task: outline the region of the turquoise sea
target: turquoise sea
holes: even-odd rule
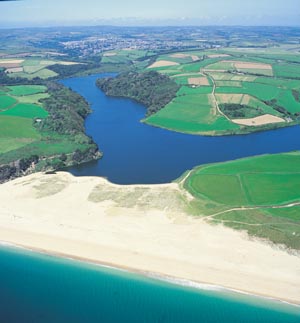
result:
[[[290,305],[257,297],[221,290],[205,290],[182,286],[119,270],[33,252],[8,246],[1,246],[0,251],[0,323],[97,323],[124,322],[128,323],[165,322],[177,323],[182,322],[191,323],[196,322],[213,323],[300,323],[300,307]]]

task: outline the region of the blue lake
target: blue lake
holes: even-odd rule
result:
[[[106,75],[100,74],[85,77],[65,79],[62,83],[82,95],[91,105],[93,112],[86,120],[86,131],[99,146],[104,155],[100,160],[69,169],[73,174],[85,176],[89,175],[106,177],[112,182],[122,184],[149,183],[160,183],[169,182],[177,178],[185,171],[198,165],[231,160],[244,157],[269,153],[285,152],[300,149],[300,126],[296,126],[279,129],[272,131],[259,132],[248,135],[212,137],[182,134],[146,125],[139,121],[144,118],[145,110],[143,106],[129,99],[107,97],[104,93],[97,88],[95,84],[96,79]]]

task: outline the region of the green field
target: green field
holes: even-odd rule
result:
[[[3,115],[17,116],[27,118],[33,119],[36,118],[44,118],[48,116],[48,113],[41,107],[37,105],[33,104],[30,104],[20,103],[18,104],[17,104],[13,107],[5,111],[1,112],[0,111],[0,116]]]
[[[0,110],[6,109],[13,105],[17,103],[17,100],[14,98],[9,96],[3,95],[1,95],[0,98]]]
[[[20,85],[16,86],[12,86],[6,87],[9,89],[9,93],[7,94],[14,96],[25,96],[34,94],[41,93],[45,92],[47,88],[45,86],[41,85]]]
[[[180,95],[178,96],[162,110],[146,119],[147,124],[158,126],[169,129],[175,129],[178,131],[195,133],[216,132],[221,132],[230,129],[237,129],[240,127],[232,123],[222,116],[216,114],[214,105],[210,103],[212,100],[211,94],[189,94],[187,95]]]
[[[45,118],[48,116],[48,112],[43,108],[39,100],[48,96],[48,93],[45,93],[47,87],[36,85],[22,85],[18,86],[10,86],[6,88],[5,95],[0,96],[0,105],[1,109],[0,114],[0,153],[2,154],[28,145],[40,139],[40,135],[33,125],[33,120],[36,118]]]
[[[196,198],[193,202],[196,214],[206,216],[210,221],[218,223],[220,222],[235,229],[246,230],[251,234],[268,239],[276,243],[282,243],[293,248],[300,249],[300,217],[299,213],[300,199],[300,152],[288,153],[247,158],[230,162],[200,166],[191,171],[183,183],[184,187]],[[294,235],[299,236],[297,240]]]
[[[46,68],[44,68],[34,73],[32,73],[18,72],[9,74],[9,76],[14,77],[18,77],[25,78],[30,80],[35,78],[37,77],[43,79],[45,79],[57,76],[58,74]]]
[[[85,144],[79,144],[67,136],[58,136],[53,133],[46,136],[42,136],[36,132],[37,138],[32,138],[32,140],[25,140],[20,137],[20,143],[24,143],[22,145],[16,146],[12,149],[6,149],[0,150],[0,164],[5,164],[18,159],[22,156],[22,158],[27,158],[33,155],[37,155],[46,157],[55,155],[73,153],[77,149],[83,150],[89,147]],[[25,128],[25,132],[27,132],[29,128]],[[16,138],[15,143],[19,142]]]
[[[206,54],[199,52],[188,52],[158,56],[156,61],[174,61],[180,65],[173,66],[165,66],[153,68],[160,73],[167,75],[176,81],[181,87],[173,101],[157,113],[147,118],[145,122],[151,125],[161,127],[180,132],[209,135],[216,135],[248,133],[265,129],[271,129],[277,127],[271,120],[267,121],[259,127],[238,125],[231,122],[231,115],[216,109],[215,100],[218,104],[229,103],[235,103],[236,98],[222,97],[223,94],[246,94],[250,96],[249,102],[242,103],[240,115],[250,118],[267,114],[283,118],[282,126],[299,123],[300,103],[297,95],[300,91],[300,63],[289,61],[295,58],[295,54],[287,52],[283,49],[267,49],[265,54],[259,49],[230,50],[221,50],[217,53],[225,53],[229,56],[221,57],[209,57],[214,51]],[[207,77],[210,86],[198,85],[189,85],[189,77]],[[194,62],[191,58],[194,54],[200,59]],[[215,96],[207,102],[207,95]],[[226,119],[222,113],[225,113]]]
[[[274,65],[275,75],[278,77],[290,78],[292,79],[294,78],[299,79],[300,77],[300,64],[295,64],[289,63],[291,64],[283,63],[279,63],[281,64],[276,64]]]
[[[40,139],[40,136],[37,131],[33,126],[31,119],[13,116],[0,115],[0,154],[19,148]]]
[[[39,100],[45,99],[49,97],[49,94],[47,93],[36,93],[38,94],[26,95],[22,96],[18,96],[18,101],[21,103],[26,103],[35,104],[39,105],[41,101]]]
[[[110,63],[119,64],[128,63],[138,59],[153,55],[154,55],[154,52],[149,51],[137,50],[115,50],[117,51],[107,52],[102,56],[101,62],[105,64]]]

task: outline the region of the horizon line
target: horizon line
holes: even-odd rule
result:
[[[46,26],[39,25],[17,26],[2,26],[0,23],[0,29],[29,29],[34,28],[38,29],[55,28],[63,28],[86,27],[106,27],[129,28],[157,28],[161,27],[176,28],[208,27],[216,27],[235,28],[239,27],[252,28],[258,27],[257,28],[269,27],[267,28],[275,27],[300,28],[300,23],[296,25],[292,24],[291,25],[281,24],[264,24],[266,25],[260,24],[255,25],[229,24],[189,24],[185,25],[161,24],[154,25],[148,24],[142,25],[144,24],[139,24],[135,25],[131,24],[126,25],[126,24],[122,25],[112,24],[70,24],[64,25],[57,24],[44,25]]]

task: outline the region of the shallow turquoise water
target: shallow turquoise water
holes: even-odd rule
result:
[[[0,323],[61,323],[128,322],[132,323],[155,322],[176,322],[234,323],[238,322],[247,323],[300,323],[300,308],[259,298],[230,292],[201,290],[181,286],[118,270],[35,253],[5,246],[0,248]]]

